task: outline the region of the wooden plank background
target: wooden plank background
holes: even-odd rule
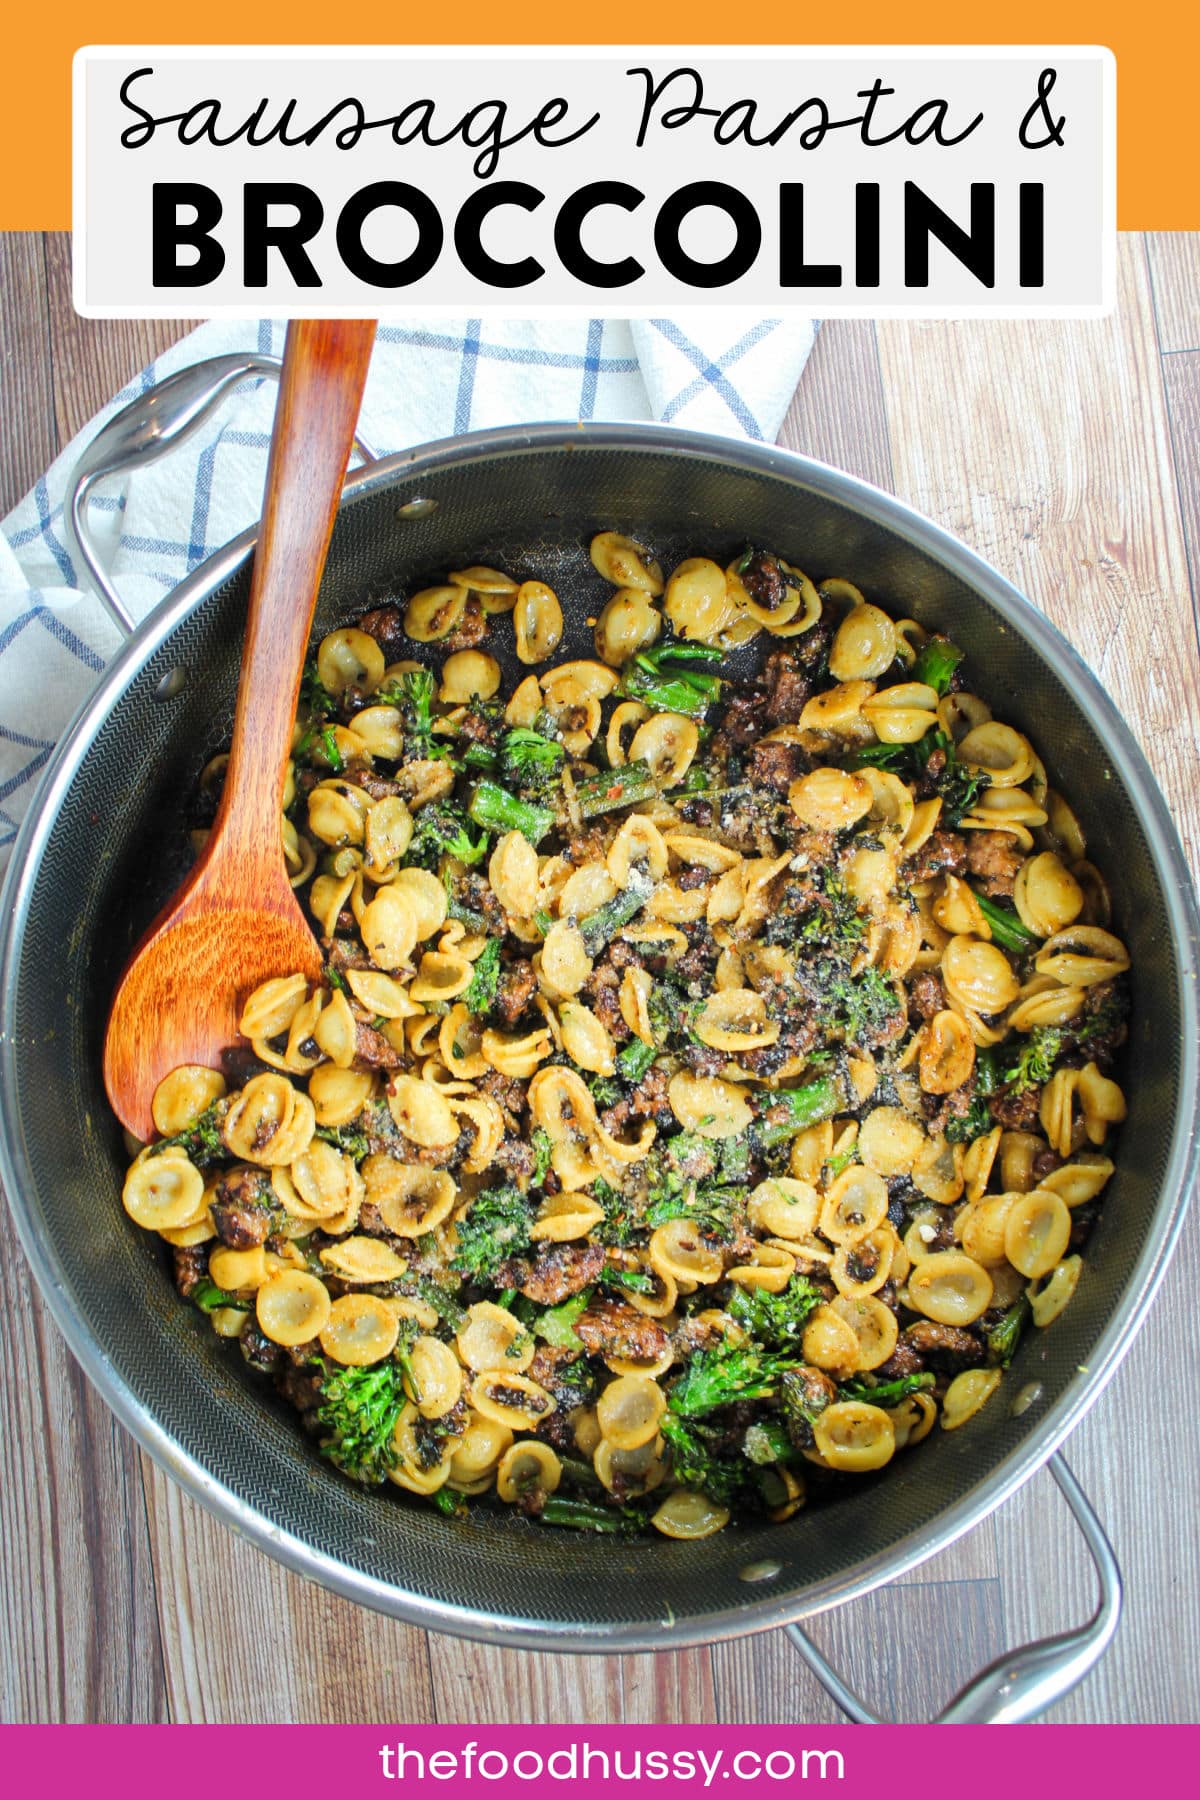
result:
[[[141,1455],[84,1382],[35,1294],[5,1212],[0,1212],[0,1460],[0,1718],[15,1720],[830,1721],[840,1716],[779,1633],[686,1653],[588,1659],[486,1649],[391,1623],[303,1582],[221,1528]],[[1119,311],[1100,323],[830,323],[823,329],[780,440],[889,488],[977,546],[1048,613],[1097,670],[1147,750],[1196,864],[1200,830],[1197,775],[1200,699],[1200,235],[1122,238]],[[1152,1316],[1114,1382],[1069,1443],[1069,1457],[1107,1522],[1128,1582],[1127,1611],[1116,1643],[1099,1669],[1049,1716],[1061,1720],[1194,1720],[1200,1717],[1200,1555],[1193,1521],[1200,1466],[1192,1393],[1200,1254],[1193,1218]],[[869,1700],[900,1719],[928,1717],[973,1670],[1004,1647],[1079,1621],[1094,1603],[1089,1568],[1051,1481],[1043,1474],[967,1538],[890,1589],[818,1621],[813,1632]],[[186,326],[181,323],[81,322],[70,309],[67,239],[13,234],[0,242],[0,516],[104,401]]]

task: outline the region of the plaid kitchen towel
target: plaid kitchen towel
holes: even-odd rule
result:
[[[685,324],[671,319],[546,321],[402,321],[380,325],[362,410],[362,434],[379,454],[477,428],[540,420],[653,420],[734,436],[774,439],[813,343],[814,323],[714,309]],[[41,772],[59,736],[119,645],[119,634],[72,559],[62,520],[64,495],[82,448],[113,413],[168,374],[208,356],[248,349],[281,354],[285,329],[281,321],[209,322],[166,352],[84,429],[4,523],[0,540],[0,873]],[[91,501],[90,518],[100,557],[127,607],[138,622],[198,563],[259,516],[276,391],[274,381],[247,381],[197,434],[157,464],[102,484]]]

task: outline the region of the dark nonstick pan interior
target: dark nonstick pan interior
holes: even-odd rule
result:
[[[609,593],[586,554],[592,533],[616,526],[648,542],[667,566],[688,553],[726,558],[748,542],[767,544],[818,579],[842,574],[892,610],[949,631],[970,656],[971,681],[1001,717],[1028,732],[1085,826],[1091,855],[1112,884],[1116,926],[1132,950],[1134,1011],[1124,1079],[1131,1111],[1076,1300],[1049,1332],[1029,1334],[995,1401],[963,1431],[936,1436],[885,1473],[779,1527],[737,1528],[699,1543],[623,1543],[543,1529],[481,1508],[467,1524],[447,1520],[395,1490],[365,1495],[322,1464],[286,1410],[174,1292],[153,1241],[124,1218],[117,1197],[125,1158],[98,1074],[105,1007],[126,952],[183,867],[185,803],[204,760],[228,737],[249,568],[229,555],[190,579],[128,652],[69,742],[24,841],[0,999],[8,1180],[30,1255],[79,1357],[141,1439],[206,1502],[278,1556],[363,1601],[443,1629],[562,1648],[663,1647],[773,1624],[864,1590],[948,1542],[1041,1462],[1102,1384],[1158,1279],[1180,1215],[1194,1119],[1196,1031],[1191,904],[1177,844],[1139,753],[1076,658],[996,574],[931,526],[850,479],[768,450],[625,426],[486,435],[376,466],[354,486],[339,518],[318,609],[317,633],[472,561],[548,581],[561,598],[568,627],[562,654],[594,654],[588,625]],[[511,623],[500,618],[488,646],[514,678]],[[781,1565],[774,1580],[748,1586],[741,1571],[767,1557]],[[163,677],[180,666],[188,678],[176,699],[155,698]],[[1038,1397],[1016,1418],[1009,1402],[1032,1382]],[[762,653],[757,644],[739,653],[746,668]]]

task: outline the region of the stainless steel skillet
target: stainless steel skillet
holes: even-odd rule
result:
[[[1035,1383],[1038,1397],[1017,1418],[998,1400],[961,1433],[944,1435],[837,1503],[800,1513],[787,1527],[739,1530],[696,1544],[613,1545],[488,1517],[462,1527],[389,1495],[363,1496],[310,1456],[293,1422],[178,1300],[114,1202],[122,1152],[99,1085],[97,1049],[108,991],[129,944],[175,877],[185,796],[199,766],[229,727],[252,533],[208,559],[134,635],[62,743],[21,836],[5,898],[0,993],[0,1168],[30,1260],[76,1356],[138,1439],[207,1506],[283,1561],[357,1600],[422,1625],[509,1644],[583,1652],[677,1647],[798,1621],[895,1577],[967,1531],[1049,1458],[1110,1377],[1153,1297],[1178,1231],[1197,1156],[1197,918],[1182,855],[1161,798],[1131,737],[1078,657],[1012,587],[964,546],[890,498],[838,472],[777,450],[642,426],[544,426],[458,439],[370,465],[349,480],[319,605],[318,630],[465,561],[486,560],[554,584],[569,616],[568,651],[590,648],[585,620],[601,596],[585,550],[592,531],[617,524],[648,538],[664,558],[764,541],[819,576],[839,572],[962,642],[988,699],[1043,747],[1113,885],[1117,924],[1133,951],[1135,1007],[1126,1078],[1131,1117],[1077,1298],[1051,1331],[1028,1339],[1000,1395],[1005,1401]],[[995,1664],[947,1713],[953,1718],[1027,1718],[1074,1684],[1115,1628],[1120,1580],[1093,1516],[1058,1458],[1054,1467],[1098,1560],[1103,1604],[1089,1627]],[[797,1630],[797,1643],[852,1716],[865,1716]],[[159,441],[171,441],[160,389]]]

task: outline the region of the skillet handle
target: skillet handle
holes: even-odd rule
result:
[[[192,435],[211,415],[228,394],[249,378],[279,379],[281,358],[247,351],[209,358],[171,374],[129,403],[100,429],[76,463],[66,497],[64,519],[70,547],[77,553],[74,560],[85,570],[102,604],[123,636],[131,635],[136,625],[99,560],[88,527],[88,508],[93,487],[107,477],[156,462]],[[376,461],[376,453],[358,433],[353,444],[364,464]]]
[[[1091,1620],[1080,1628],[1031,1643],[997,1659],[969,1683],[936,1718],[935,1723],[1016,1723],[1031,1720],[1074,1688],[1101,1658],[1117,1629],[1122,1603],[1122,1578],[1112,1547],[1092,1506],[1061,1454],[1055,1453],[1047,1463],[1090,1550],[1100,1583],[1101,1601]],[[850,1719],[859,1723],[885,1723],[862,1704],[799,1625],[786,1627],[789,1637],[811,1670]]]

